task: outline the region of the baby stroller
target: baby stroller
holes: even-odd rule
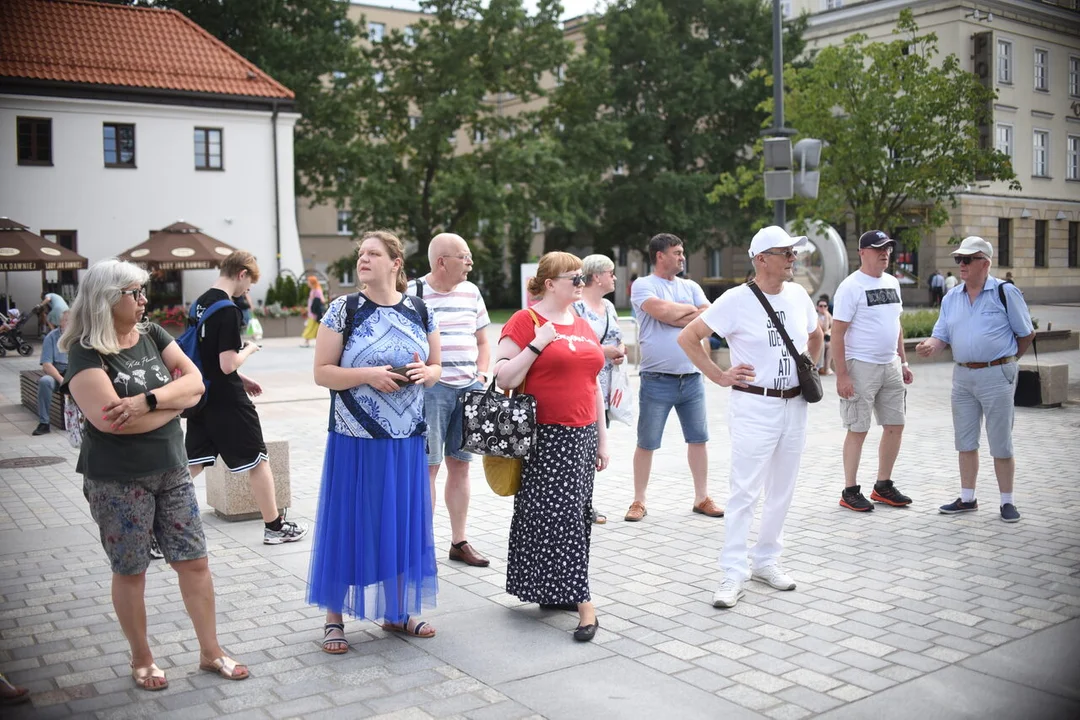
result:
[[[29,319],[29,314],[23,315],[13,320],[0,312],[0,357],[6,356],[7,350],[14,350],[24,357],[31,354],[33,350],[32,346],[24,340],[21,334],[21,328]]]

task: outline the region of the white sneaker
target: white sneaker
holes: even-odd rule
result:
[[[766,584],[776,589],[787,591],[793,590],[797,587],[795,581],[783,571],[779,564],[773,564],[763,568],[757,569],[752,573],[752,579]]]
[[[744,593],[741,581],[731,578],[725,578],[720,585],[714,594],[712,603],[713,607],[720,608],[730,608],[735,606]]]

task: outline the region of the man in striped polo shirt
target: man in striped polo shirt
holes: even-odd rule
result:
[[[466,242],[459,235],[444,233],[432,238],[428,251],[431,273],[409,283],[407,293],[423,299],[438,320],[443,371],[440,381],[425,391],[425,418],[428,428],[427,441],[432,503],[435,507],[435,481],[444,459],[447,467],[444,500],[451,520],[452,538],[449,559],[478,567],[486,567],[490,562],[472,547],[466,538],[467,513],[470,498],[469,465],[472,455],[461,449],[463,433],[463,406],[460,400],[465,391],[482,387],[489,378],[490,346],[484,329],[490,322],[485,303],[477,286],[466,279],[473,265],[472,255]]]

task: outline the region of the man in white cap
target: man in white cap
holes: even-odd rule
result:
[[[900,446],[905,422],[907,385],[914,380],[906,359],[901,322],[902,306],[899,282],[887,270],[896,242],[881,230],[872,230],[861,235],[859,243],[860,267],[840,283],[835,293],[831,347],[836,366],[837,387],[842,421],[847,432],[843,447],[845,486],[839,501],[840,506],[858,512],[871,512],[875,505],[864,497],[857,479],[863,446],[871,425],[871,414],[883,428],[879,449],[877,474],[870,500],[896,507],[908,506],[912,500],[896,488],[891,477]]]
[[[734,390],[729,401],[729,428],[732,450],[725,539],[719,562],[725,576],[713,597],[713,607],[730,608],[743,596],[743,585],[750,577],[780,590],[794,590],[795,583],[778,564],[783,546],[783,527],[792,498],[805,443],[808,404],[801,396],[795,360],[749,284],[729,289],[679,334],[678,342],[692,362],[711,381]],[[756,273],[754,282],[764,294],[797,350],[816,358],[824,344],[814,304],[803,286],[791,282],[797,249],[808,242],[805,236],[792,237],[781,227],[771,226],[758,231],[748,248]],[[715,331],[726,339],[730,349],[732,367],[725,372],[715,365],[700,343]],[[764,490],[761,524],[755,546],[748,550],[748,537],[756,503]]]
[[[991,244],[979,237],[966,237],[953,253],[962,284],[945,297],[931,337],[918,345],[917,353],[928,358],[950,345],[955,363],[951,396],[955,446],[959,454],[961,494],[957,500],[939,508],[942,514],[968,513],[978,510],[975,489],[979,466],[979,446],[982,418],[986,418],[986,432],[1001,495],[1000,514],[1003,522],[1017,522],[1021,518],[1013,502],[1013,486],[1015,467],[1012,439],[1015,385],[1018,372],[1017,361],[1034,341],[1034,332],[1028,308],[1021,292],[1017,287],[989,275],[993,252]]]

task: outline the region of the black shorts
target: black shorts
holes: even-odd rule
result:
[[[189,465],[214,465],[219,454],[229,472],[242,472],[252,469],[260,462],[269,460],[263,438],[259,416],[253,404],[223,404],[207,404],[197,416],[188,419],[185,444]]]

